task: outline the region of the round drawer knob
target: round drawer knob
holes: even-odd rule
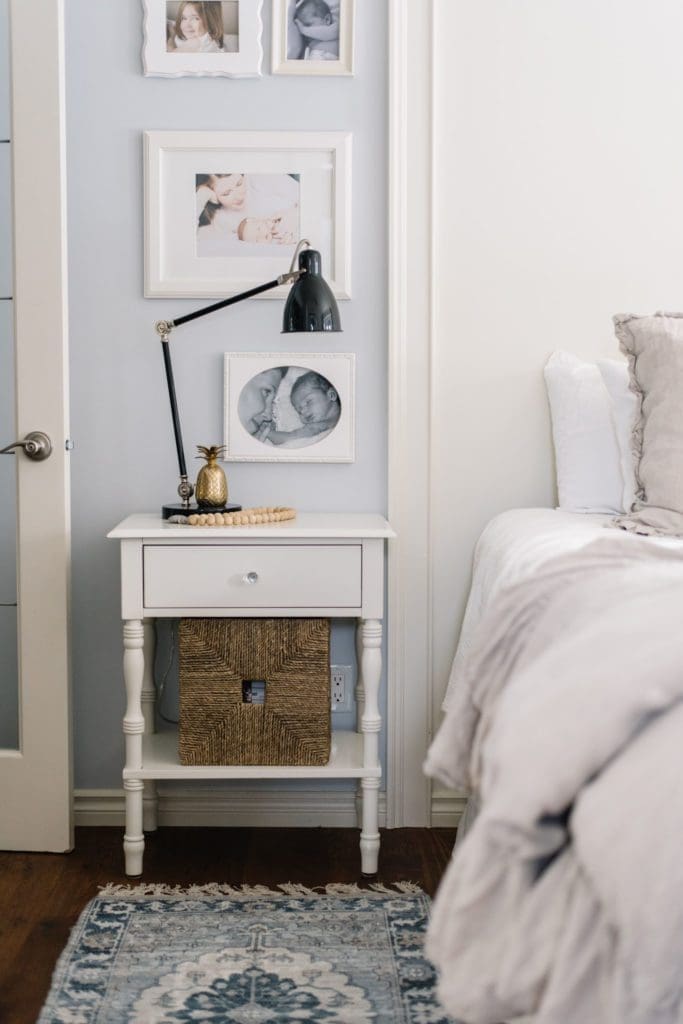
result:
[[[258,574],[252,571],[244,575],[243,580],[246,584],[251,585],[258,583]]]

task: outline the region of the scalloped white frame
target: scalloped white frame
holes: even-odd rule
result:
[[[355,461],[355,357],[353,353],[278,353],[229,352],[224,355],[224,462],[237,462],[349,463]],[[339,395],[341,410],[339,421],[331,433],[316,443],[305,447],[288,449],[268,446],[249,435],[240,421],[237,410],[239,395],[245,384],[255,375],[265,370],[286,365],[303,367],[320,373],[332,384]]]
[[[322,253],[324,277],[338,300],[351,298],[351,188],[352,138],[349,132],[265,132],[145,131],[145,297],[227,297],[263,284],[289,270],[289,256],[274,253],[268,259],[238,258],[205,259],[195,256],[195,227],[187,213],[187,179],[193,174],[211,168],[218,171],[238,168],[243,173],[298,172],[301,176],[301,236]],[[262,299],[286,298],[288,285],[263,293]]]
[[[339,61],[321,61],[287,58],[287,28],[288,24],[287,11],[290,0],[272,0],[272,24],[271,69],[273,74],[317,76],[351,76],[354,72],[354,38],[355,0],[340,0],[340,20]]]
[[[197,76],[260,77],[263,57],[262,36],[263,27],[261,15],[263,0],[239,0],[239,25],[240,51],[232,53],[169,53],[166,49],[166,0],[142,0],[143,12],[143,40],[142,59],[144,76],[173,77]]]

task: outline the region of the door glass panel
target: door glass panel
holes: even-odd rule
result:
[[[0,302],[4,305],[8,303],[12,294],[12,228],[10,178],[11,170],[11,143],[0,141]],[[7,442],[3,442],[0,447],[4,447]],[[5,69],[0,69],[1,76]],[[4,402],[5,396],[4,391],[2,397]]]
[[[3,514],[0,518],[0,748],[18,748],[18,684],[17,661],[17,585],[16,562],[16,455],[0,455],[0,495]],[[14,405],[14,369],[12,323],[12,301],[0,300],[0,435],[1,447],[15,440]]]
[[[0,0],[0,140],[8,140],[10,136],[10,84],[9,61],[9,0]]]
[[[14,360],[12,284],[11,198],[10,177],[10,137],[8,0],[0,0],[0,448],[15,440]],[[17,503],[16,456],[0,454],[0,500],[3,511],[0,521],[0,748],[18,749],[17,591],[16,554],[16,507]]]

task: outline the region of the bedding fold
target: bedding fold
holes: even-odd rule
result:
[[[683,1011],[683,784],[680,780],[683,727],[683,553],[633,538],[628,546],[607,537],[545,564],[530,578],[500,591],[481,619],[443,723],[430,750],[425,769],[445,783],[475,793],[482,809],[456,852],[436,896],[426,949],[441,972],[441,998],[451,1015],[470,1024],[490,1024],[531,1012],[539,1024],[681,1024]]]

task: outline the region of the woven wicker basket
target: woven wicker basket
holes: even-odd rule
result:
[[[330,627],[328,619],[208,619],[181,619],[179,633],[180,712],[179,717],[179,755],[181,764],[296,765],[325,765],[329,759],[331,742],[329,645]],[[245,681],[265,680],[265,704],[247,703],[243,698]]]

